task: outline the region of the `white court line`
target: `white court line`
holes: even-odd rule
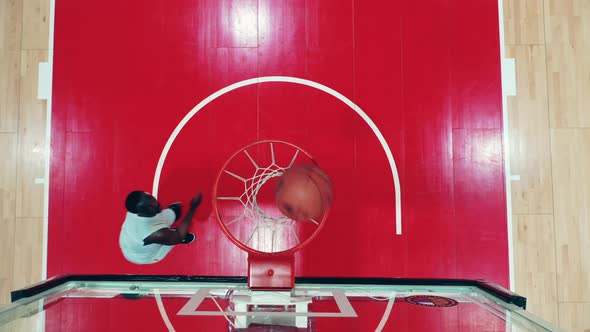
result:
[[[46,105],[46,114],[45,153],[46,151],[44,170],[44,189],[43,222],[43,241],[42,274],[42,280],[47,279],[48,232],[49,198],[50,172],[51,146],[51,138],[52,102],[53,63],[54,47],[55,8],[55,0],[50,0],[49,30],[48,43],[48,60],[45,70],[45,74],[47,81],[44,85],[44,96],[47,100]]]
[[[46,104],[45,149],[44,182],[43,222],[42,265],[42,280],[47,280],[48,252],[48,239],[49,207],[50,164],[51,155],[52,103],[53,64],[54,48],[55,7],[55,0],[50,0],[49,16],[48,59],[44,75],[47,79],[43,97],[46,97]],[[46,313],[43,309],[40,314],[41,316],[41,331],[46,331]]]
[[[501,71],[502,93],[502,107],[503,129],[504,151],[505,182],[506,194],[507,222],[507,227],[509,263],[509,289],[513,292],[515,286],[513,240],[513,234],[512,229],[513,225],[512,214],[511,183],[510,153],[508,117],[508,106],[506,93],[513,91],[515,96],[516,86],[515,77],[513,78],[514,82],[505,79],[506,69],[507,62],[504,59],[505,52],[504,41],[505,43],[504,28],[503,5],[503,0],[498,0],[499,33],[500,35],[500,61]]]
[[[381,320],[378,326],[375,331],[376,332],[381,332],[389,319],[396,297],[396,292],[393,292],[390,296],[385,310]]]
[[[399,176],[395,161],[391,151],[385,139],[376,125],[362,109],[349,99],[340,93],[326,86],[316,82],[300,78],[285,76],[265,76],[244,80],[227,86],[210,95],[198,104],[181,120],[172,133],[165,145],[160,156],[155,172],[152,193],[156,197],[157,197],[161,172],[168,153],[177,136],[183,128],[193,116],[209,103],[219,97],[229,92],[245,86],[270,82],[284,82],[305,85],[322,91],[335,97],[344,103],[357,113],[367,124],[372,130],[377,137],[387,157],[394,182],[395,191],[396,225],[396,235],[402,235],[401,208],[401,190]]]
[[[161,298],[160,293],[158,289],[154,289],[153,292],[159,311],[160,314],[169,332],[175,332],[175,330],[167,314]]]

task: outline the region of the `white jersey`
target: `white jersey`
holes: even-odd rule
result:
[[[171,251],[174,246],[170,246],[158,244],[154,244],[144,245],[144,239],[156,231],[171,226],[175,220],[175,214],[173,210],[169,209],[165,209],[154,217],[141,217],[136,214],[128,212],[121,229],[119,243],[123,254],[128,261],[138,264],[150,264],[155,263],[161,260]]]

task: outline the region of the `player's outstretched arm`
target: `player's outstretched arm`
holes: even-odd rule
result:
[[[144,239],[144,245],[152,244],[173,245],[180,244],[184,240],[188,233],[191,225],[194,214],[197,208],[200,204],[202,200],[202,194],[197,195],[199,196],[194,197],[191,201],[189,210],[182,220],[177,228],[163,228],[151,234]]]

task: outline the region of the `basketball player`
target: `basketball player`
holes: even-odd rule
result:
[[[169,227],[181,217],[181,203],[175,203],[162,210],[160,204],[155,197],[145,192],[139,191],[134,191],[127,195],[125,204],[128,212],[122,226],[119,243],[124,256],[128,261],[137,264],[151,264],[162,260],[177,244],[189,244],[195,240],[195,235],[189,231],[194,213],[203,198],[201,194],[191,200],[189,211],[176,228]]]

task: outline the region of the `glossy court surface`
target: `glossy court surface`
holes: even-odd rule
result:
[[[498,14],[497,2],[460,0],[416,2],[392,1],[210,1],[182,0],[171,3],[159,0],[86,2],[59,0],[56,4],[48,259],[48,276],[64,273],[112,273],[245,276],[247,256],[224,236],[212,211],[211,190],[218,172],[231,153],[257,140],[274,139],[287,141],[308,150],[330,176],[334,184],[334,203],[325,227],[315,240],[295,257],[297,276],[484,278],[507,287],[509,274],[502,125]],[[401,235],[396,235],[396,196],[391,170],[383,148],[371,127],[349,107],[326,91],[305,85],[282,82],[251,84],[223,94],[205,106],[184,126],[169,149],[160,175],[158,197],[164,204],[188,199],[200,190],[206,195],[193,227],[198,239],[193,245],[176,248],[162,263],[140,267],[124,260],[117,243],[124,212],[124,195],[135,189],[151,191],[161,152],[180,121],[199,103],[216,91],[242,80],[268,76],[288,76],[312,81],[337,91],[363,109],[383,135],[395,159],[401,187]]]

